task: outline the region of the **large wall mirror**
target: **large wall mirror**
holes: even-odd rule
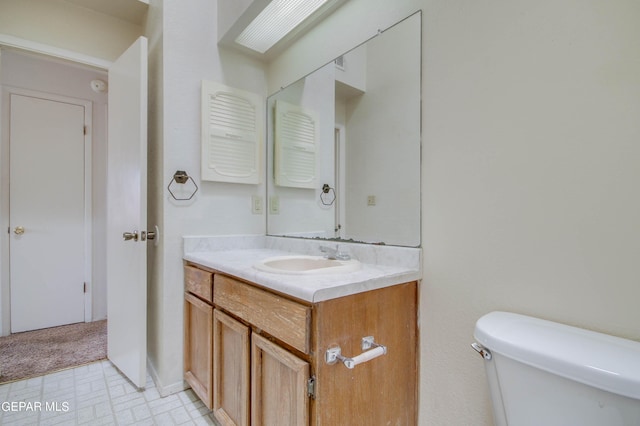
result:
[[[328,64],[268,98],[267,155],[268,206],[267,231],[269,235],[327,239],[415,247],[420,246],[421,144],[421,14],[417,13],[389,28]]]

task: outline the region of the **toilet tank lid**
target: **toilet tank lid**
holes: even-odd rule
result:
[[[480,318],[476,324],[474,336],[477,341],[490,351],[566,378],[617,394],[640,400],[640,342],[630,340],[523,315],[505,312],[492,312]]]

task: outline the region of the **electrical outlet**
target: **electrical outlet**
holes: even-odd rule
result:
[[[269,200],[269,213],[272,214],[279,214],[279,197],[277,196],[271,196]]]
[[[263,212],[263,201],[262,197],[257,195],[253,195],[252,198],[252,213],[255,214],[262,214]]]
[[[369,195],[367,198],[367,205],[370,206],[375,206],[376,204],[376,196],[374,195]]]

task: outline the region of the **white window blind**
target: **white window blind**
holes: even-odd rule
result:
[[[318,121],[316,113],[308,109],[279,100],[275,104],[275,140],[274,149],[275,153],[274,166],[274,177],[276,185],[301,188],[313,188],[317,187],[316,170],[316,160],[318,153]]]
[[[264,100],[260,95],[229,87],[216,82],[202,81],[202,155],[201,180],[251,184],[259,184],[261,180],[261,151],[264,128],[263,121],[264,114],[263,110]]]

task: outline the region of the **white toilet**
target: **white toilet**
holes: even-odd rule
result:
[[[499,426],[599,426],[640,425],[640,342],[633,341],[522,315],[504,312],[492,312],[477,320],[474,336],[477,342],[472,345],[484,358],[493,407],[495,424]]]

